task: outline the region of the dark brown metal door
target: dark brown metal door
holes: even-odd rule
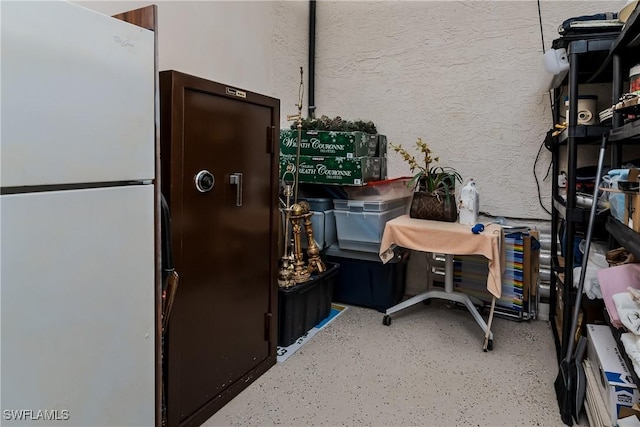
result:
[[[262,364],[272,365],[275,361],[275,337],[271,332],[275,288],[276,260],[277,166],[273,140],[279,113],[279,101],[178,73],[172,73],[170,172],[169,203],[172,211],[174,259],[180,282],[170,320],[168,354],[168,414],[170,423],[192,424],[192,417],[205,419],[240,390],[238,382],[244,378],[258,376],[251,372]],[[166,87],[161,81],[161,91]]]

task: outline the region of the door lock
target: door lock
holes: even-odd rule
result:
[[[215,179],[212,173],[207,170],[202,170],[196,174],[194,180],[195,186],[198,191],[202,193],[208,192],[208,191],[212,190],[215,184]]]

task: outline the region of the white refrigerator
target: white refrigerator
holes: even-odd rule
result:
[[[64,1],[1,1],[0,6],[1,23],[0,222],[0,425],[127,426],[152,426],[155,421],[155,349],[154,158],[155,98],[154,37],[152,32]]]

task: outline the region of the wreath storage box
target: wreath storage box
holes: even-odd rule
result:
[[[369,182],[379,180],[381,166],[381,162],[380,158],[374,157],[359,157],[355,158],[339,157],[300,156],[299,183],[311,183],[345,185],[363,185]],[[280,155],[280,179],[288,169],[293,174],[288,174],[287,178],[291,178],[295,171],[296,155]]]
[[[377,134],[378,142],[377,157],[381,157],[381,170],[380,179],[385,181],[388,177],[387,160],[387,139],[385,135]]]
[[[307,156],[328,156],[354,158],[363,157],[371,157],[376,156],[379,144],[378,135],[361,132],[320,131],[304,130],[301,134],[300,154]],[[281,130],[280,135],[280,150],[281,154],[288,154],[295,155],[297,150],[298,130]]]

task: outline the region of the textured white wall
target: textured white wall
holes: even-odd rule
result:
[[[549,98],[544,86],[545,74],[542,64],[542,51],[537,2],[530,0],[518,1],[471,1],[343,2],[320,1],[318,5],[317,76],[316,100],[317,114],[373,120],[390,141],[410,147],[418,136],[428,142],[442,165],[454,166],[465,178],[476,178],[481,196],[481,210],[487,214],[518,218],[545,219],[550,218],[539,206],[533,171],[534,160],[547,130],[552,126]],[[588,1],[542,1],[541,7],[546,49],[550,48],[553,39],[558,37],[557,27],[565,18],[606,11],[618,11],[625,1],[592,2]],[[408,175],[409,170],[399,156],[392,152],[389,159],[389,177]],[[536,172],[542,181],[550,161],[550,154],[543,148]],[[550,207],[550,180],[541,183],[544,205]]]
[[[410,146],[418,136],[428,141],[443,165],[455,166],[466,178],[475,177],[481,194],[481,210],[491,215],[528,219],[550,219],[539,206],[533,170],[534,161],[545,134],[551,125],[547,79],[543,66],[537,2],[532,0],[512,1],[426,1],[336,2],[319,0],[317,4],[316,114],[373,120],[390,141]],[[285,116],[296,112],[300,65],[308,74],[308,1],[227,2],[221,1],[158,1],[160,70],[175,69],[281,99],[281,126],[288,126]],[[541,9],[546,50],[550,48],[559,24],[569,17],[620,9],[626,1],[554,1],[542,0]],[[417,293],[423,289],[427,255],[414,252],[410,262],[407,293]],[[150,4],[137,1],[79,1],[84,5],[104,13],[113,14]],[[550,206],[551,178],[542,181],[550,162],[550,154],[543,148],[536,170],[541,182],[543,204]],[[405,164],[392,152],[389,161],[390,177],[410,174]],[[595,164],[597,149],[581,150],[580,165]],[[599,99],[599,107],[606,107],[607,99]],[[304,112],[306,116],[308,87],[306,88]]]
[[[308,56],[307,40],[309,4],[305,1],[161,1],[74,1],[82,6],[110,15],[153,4],[158,5],[158,33],[159,67],[161,71],[172,69],[277,98],[281,100],[281,116],[286,122],[286,115],[297,112],[294,105],[298,99],[299,66],[307,68]]]
[[[475,177],[481,196],[481,210],[487,214],[529,219],[549,219],[539,204],[533,171],[536,155],[551,121],[548,94],[545,90],[546,76],[543,65],[537,2],[532,0],[510,1],[321,1],[317,2],[316,114],[373,120],[390,141],[410,147],[418,136],[427,141],[442,164],[456,167],[465,179]],[[300,65],[308,74],[308,1],[158,1],[160,70],[174,69],[281,99],[281,126],[288,126],[285,116],[296,112]],[[547,1],[540,2],[546,50],[558,35],[557,27],[566,18],[605,11],[618,11],[626,1]],[[78,1],[83,5],[109,15],[150,4],[138,1]],[[550,162],[550,154],[543,148],[536,169],[545,206],[550,206],[550,178],[542,182]],[[389,159],[389,177],[409,175],[408,167],[392,152]],[[588,155],[581,158],[580,164],[590,164]],[[307,106],[306,87],[304,115]]]

